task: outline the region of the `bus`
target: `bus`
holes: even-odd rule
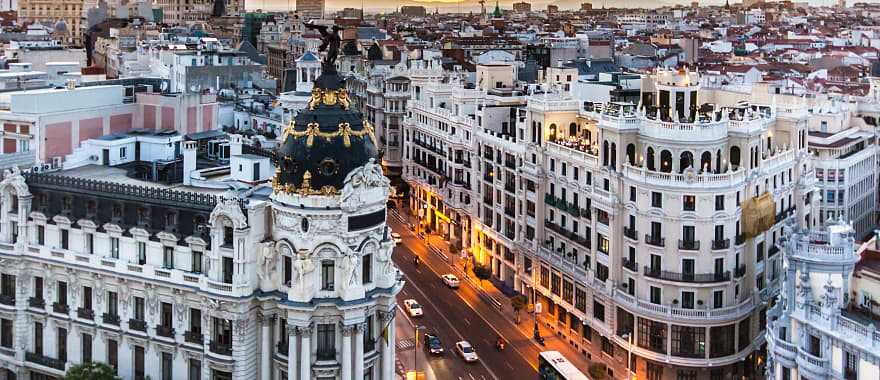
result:
[[[591,380],[570,362],[558,351],[544,351],[539,354],[538,378],[541,380]]]

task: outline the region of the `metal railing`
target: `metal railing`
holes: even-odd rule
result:
[[[730,270],[722,273],[705,273],[701,274],[693,273],[683,273],[659,270],[644,265],[644,276],[670,281],[694,283],[705,283],[724,282],[730,280]]]
[[[147,325],[145,320],[135,319],[133,318],[128,321],[129,328],[133,330],[136,330],[146,332],[147,328]]]
[[[700,241],[696,240],[685,240],[679,239],[678,244],[678,248],[681,250],[699,250],[700,248]]]
[[[102,317],[102,319],[105,324],[109,324],[118,326],[120,323],[120,319],[119,315],[115,314],[112,314],[104,313]]]
[[[83,319],[92,320],[94,319],[94,311],[90,309],[82,308],[78,308],[77,310],[77,314],[79,318]]]
[[[719,250],[728,249],[730,246],[730,240],[728,237],[727,239],[723,239],[717,240],[719,239],[712,240],[712,249],[715,250]]]
[[[185,342],[201,345],[204,343],[204,338],[203,334],[199,331],[187,331],[184,335]]]
[[[646,234],[644,238],[645,238],[645,243],[656,246],[660,247],[664,247],[665,245],[665,238],[660,237],[658,236],[654,236],[647,234]]]
[[[210,351],[217,354],[228,356],[232,356],[232,351],[231,344],[227,343],[220,343],[216,341],[212,341],[209,345]]]

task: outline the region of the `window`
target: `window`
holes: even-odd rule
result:
[[[705,358],[705,328],[701,327],[686,326],[672,325],[672,354],[676,356],[692,358]]]
[[[603,282],[607,280],[609,274],[608,272],[608,268],[604,265],[598,262],[596,264],[596,278]]]
[[[663,376],[663,366],[652,362],[647,362],[646,364],[647,380],[662,380]]]
[[[725,195],[716,195],[715,198],[715,210],[718,211],[724,210]]]
[[[161,367],[162,373],[161,371],[162,380],[172,380],[172,354],[167,352],[162,352],[161,357]]]
[[[92,310],[92,288],[87,286],[83,286],[83,290],[82,305],[83,309],[88,310]]]
[[[134,364],[134,380],[145,380],[144,361],[144,348],[140,346],[134,346],[134,359],[133,357]]]
[[[689,309],[693,309],[694,307],[694,292],[686,291],[681,292],[682,298],[682,308]]]
[[[116,340],[112,339],[108,339],[107,346],[107,363],[117,371],[118,371],[118,344]]]
[[[686,211],[695,211],[695,196],[691,195],[686,195],[684,196],[683,197],[683,210]]]
[[[857,379],[858,371],[859,360],[858,355],[850,352],[846,351],[845,352],[844,376],[847,380],[852,379]]]
[[[34,352],[38,355],[43,355],[43,324],[39,322],[34,322]]]
[[[573,283],[567,279],[563,281],[563,286],[562,299],[569,304],[573,304]]]
[[[652,207],[659,208],[663,207],[662,206],[662,193],[657,192],[653,192],[651,193],[652,197]]]
[[[605,308],[604,304],[594,300],[593,315],[594,318],[598,320],[603,322],[605,321],[604,316],[605,318]]]
[[[374,329],[373,325],[374,323],[374,319],[372,315],[368,315],[365,322],[366,329],[363,334],[363,336],[365,351],[369,352],[375,350]]]
[[[138,265],[142,265],[146,264],[146,243],[144,242],[137,242],[138,252]]]
[[[189,332],[194,335],[201,335],[201,327],[202,317],[200,309],[190,308]]]
[[[368,254],[363,256],[362,261],[362,283],[367,284],[372,282],[372,254]]]
[[[45,226],[41,225],[37,225],[37,241],[38,245],[45,245]]]
[[[61,305],[67,305],[67,283],[60,280],[57,284],[57,303]]]
[[[614,347],[610,340],[607,338],[603,336],[601,340],[602,348],[602,352],[607,354],[612,357],[614,356]]]
[[[630,186],[630,195],[629,197],[631,202],[636,202],[637,198],[637,194],[636,189],[634,186]]]
[[[652,286],[650,288],[650,302],[654,304],[660,304],[661,302],[661,288]]]
[[[193,273],[202,273],[203,254],[199,251],[192,251],[191,261],[192,259],[191,267]]]
[[[330,291],[334,290],[334,262],[331,260],[323,260],[322,263],[321,274],[322,272],[322,285],[321,289]]]
[[[163,259],[163,267],[167,269],[174,269],[174,247],[170,247],[166,246],[165,248],[164,246]]]
[[[67,362],[67,330],[64,328],[57,328],[57,338],[56,342],[57,350],[57,357],[60,361]]]
[[[69,230],[65,229],[60,229],[61,248],[66,250],[69,249]]]
[[[144,321],[145,320],[144,305],[144,298],[140,297],[134,297],[134,308],[133,319]]]
[[[85,249],[88,254],[94,254],[94,234],[90,233],[86,233],[85,236]]]
[[[93,351],[92,346],[92,335],[83,333],[81,336],[81,340],[82,362],[87,363],[92,362],[92,355]]]
[[[317,354],[318,360],[331,360],[335,358],[335,324],[318,324],[317,329]]]
[[[723,290],[717,290],[713,292],[713,308],[722,308],[723,306]]]
[[[679,369],[677,373],[677,380],[696,380],[697,378],[697,372],[696,370],[688,369]]]
[[[43,294],[43,278],[41,277],[34,277],[34,291],[33,289],[34,298],[38,300],[43,300],[44,295]]]
[[[637,335],[638,339],[638,346],[660,353],[666,354],[666,341],[667,327],[665,323],[658,322],[640,317],[638,320],[638,331]]]
[[[189,367],[189,373],[188,380],[201,380],[201,361],[196,359],[190,359],[188,367]]]
[[[110,240],[110,257],[116,259],[120,258],[119,257],[119,238],[115,237],[111,237]]]
[[[738,341],[738,350],[741,351],[745,349],[751,342],[751,333],[750,335],[751,326],[750,317],[746,317],[746,318],[739,322],[739,326],[738,333],[739,334]]]
[[[5,348],[12,349],[13,341],[13,325],[12,320],[8,319],[0,319],[0,346]]]
[[[575,308],[582,312],[586,312],[586,292],[580,288],[575,289]]]
[[[125,147],[121,147],[119,150],[119,155],[121,159],[125,159],[127,155],[127,148]]]
[[[711,343],[710,348],[710,358],[716,358],[731,355],[734,353],[734,341],[736,337],[734,333],[734,324],[729,325],[710,328],[710,339]]]

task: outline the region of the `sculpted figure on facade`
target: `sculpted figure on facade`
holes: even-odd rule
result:
[[[304,291],[305,282],[305,278],[307,274],[314,270],[314,265],[307,250],[300,250],[296,255],[293,265],[295,272],[296,270],[297,278],[296,283],[291,284],[291,288],[295,288],[300,291]]]
[[[278,248],[288,248],[284,246],[277,245],[272,242],[265,242],[260,247],[260,265],[258,269],[258,276],[261,282],[261,287],[266,288],[272,286],[278,277],[276,268],[277,264]]]

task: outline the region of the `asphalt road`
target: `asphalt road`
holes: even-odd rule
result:
[[[537,357],[541,349],[510,321],[501,315],[496,306],[481,296],[478,289],[461,278],[460,270],[456,271],[450,267],[444,259],[430,252],[422,239],[415,236],[402,224],[393,218],[388,218],[392,230],[401,234],[404,241],[395,248],[394,261],[404,274],[406,284],[397,300],[402,307],[403,299],[414,298],[421,304],[425,315],[413,319],[414,323],[425,326],[425,331],[438,334],[446,351],[442,356],[431,356],[421,347],[416,347],[419,351],[418,363],[420,367],[424,365],[426,356],[438,379],[482,380],[537,379]],[[454,343],[460,340],[468,340],[474,347],[481,360],[475,363],[466,363],[454,352]],[[461,287],[456,290],[447,288],[439,276],[446,273],[455,273],[462,281]],[[495,349],[495,341],[500,334],[509,344],[501,353]],[[412,259],[417,253],[423,263],[416,268]],[[413,363],[403,363],[407,368],[411,368]]]

